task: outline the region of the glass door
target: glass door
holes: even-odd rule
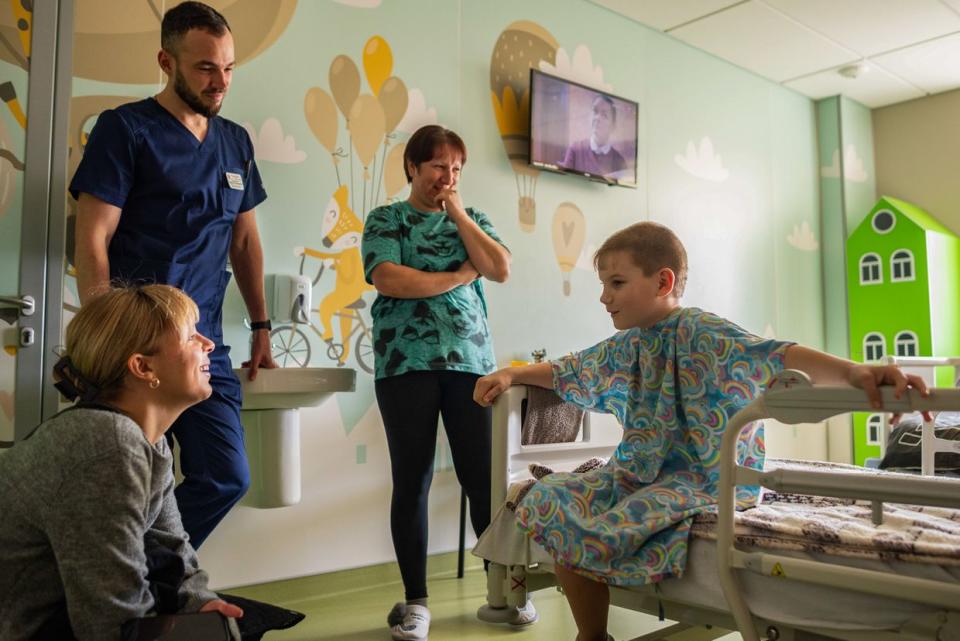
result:
[[[72,33],[73,1],[37,2],[30,0],[0,0],[0,99],[4,104],[0,109],[0,347],[0,446],[10,446],[57,409],[58,399],[49,376],[61,328],[62,290],[65,225],[63,202],[66,167],[66,119],[70,90],[70,45]]]

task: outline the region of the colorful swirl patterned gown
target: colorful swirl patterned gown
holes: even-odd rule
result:
[[[559,473],[546,476],[535,484],[517,508],[518,525],[548,550],[560,564],[580,574],[616,586],[639,585],[681,575],[686,564],[688,534],[693,515],[713,508],[718,498],[720,440],[730,417],[753,399],[781,368],[788,343],[758,338],[730,322],[696,308],[680,308],[651,328],[625,330],[597,345],[553,362],[553,387],[562,398],[586,409],[614,414],[625,428],[622,440],[606,467],[583,474]],[[738,445],[738,462],[762,469],[764,457],[762,425],[745,430]],[[738,504],[744,507],[756,501],[759,488],[738,488]]]

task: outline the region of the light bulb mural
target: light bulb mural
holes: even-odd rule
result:
[[[518,193],[519,227],[526,232],[533,232],[536,224],[536,212],[535,191],[539,171],[528,164],[529,150],[529,126],[530,100],[529,71],[531,67],[539,68],[541,62],[554,63],[558,44],[554,37],[540,25],[529,21],[518,21],[510,24],[500,35],[493,50],[490,66],[490,83],[492,104],[499,132],[516,179]]]
[[[554,214],[552,226],[552,235],[554,252],[563,280],[563,292],[564,296],[570,296],[571,292],[570,274],[575,267],[582,251],[586,235],[586,225],[585,218],[579,208],[571,202],[564,202],[559,205]]]

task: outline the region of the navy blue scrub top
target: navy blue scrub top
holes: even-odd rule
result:
[[[76,200],[83,191],[122,209],[119,223],[108,249],[111,278],[134,283],[148,282],[165,283],[181,288],[195,300],[201,312],[197,330],[222,345],[221,309],[230,274],[225,268],[235,219],[239,213],[251,210],[267,198],[254,158],[254,149],[245,129],[221,117],[210,118],[205,140],[200,143],[190,131],[152,97],[101,113],[91,133],[82,159],[70,185],[70,193]]]

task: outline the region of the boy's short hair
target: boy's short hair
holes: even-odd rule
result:
[[[217,37],[221,37],[231,29],[223,15],[208,5],[201,2],[187,0],[173,7],[165,13],[161,22],[161,48],[175,56],[181,40],[190,29],[201,29]]]
[[[643,271],[646,276],[652,276],[664,267],[670,268],[675,274],[674,294],[679,298],[684,293],[688,267],[686,251],[681,241],[672,230],[658,223],[647,221],[634,224],[615,233],[607,239],[595,253],[593,259],[595,269],[599,269],[600,261],[611,252],[620,251],[628,253],[631,257],[633,263]]]

